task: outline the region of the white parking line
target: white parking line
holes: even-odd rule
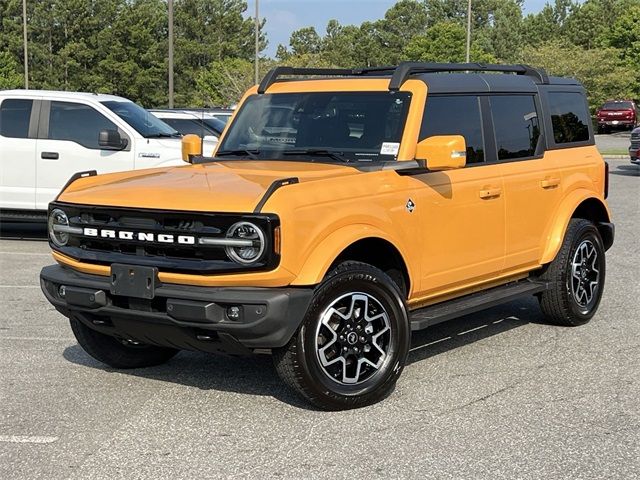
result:
[[[464,335],[477,330],[484,328],[485,328],[489,325],[484,324],[486,325],[484,325],[471,329],[461,332],[460,332],[456,335]]]
[[[13,443],[24,443],[45,444],[52,443],[58,440],[60,437],[46,436],[31,436],[9,435],[0,435],[0,442]]]
[[[51,253],[26,252],[8,251],[0,251],[0,255],[12,255],[33,256],[51,256]]]
[[[40,286],[38,285],[0,285],[0,288],[38,288],[39,290]]]
[[[439,343],[444,342],[442,341],[450,340],[452,337],[449,336],[438,340],[433,341],[429,343],[412,348],[410,351],[411,352]]]
[[[10,336],[0,336],[0,341],[4,340],[19,341],[55,341],[64,342],[75,341],[75,338],[51,337],[32,337]]]

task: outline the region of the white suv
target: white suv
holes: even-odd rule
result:
[[[172,127],[183,135],[194,134],[202,138],[203,150],[204,155],[212,155],[226,124],[209,113],[182,110],[166,109],[150,109],[149,111],[155,116]]]
[[[33,219],[46,213],[47,206],[75,172],[94,170],[101,173],[183,164],[181,157],[181,135],[171,127],[155,117],[133,102],[117,96],[84,93],[26,90],[0,91],[0,216],[6,220]]]

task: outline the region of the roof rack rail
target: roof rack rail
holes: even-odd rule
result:
[[[395,69],[389,85],[389,90],[396,91],[400,89],[404,83],[412,74],[419,73],[452,72],[465,72],[469,71],[478,72],[490,72],[513,73],[532,77],[537,83],[548,84],[549,80],[548,76],[544,70],[521,64],[511,65],[505,65],[474,63],[433,63],[403,62]]]
[[[397,91],[412,74],[421,73],[450,72],[464,72],[468,71],[479,72],[492,72],[513,73],[532,77],[537,83],[548,84],[550,79],[544,70],[521,64],[511,65],[504,65],[473,63],[434,63],[404,62],[397,66],[370,67],[355,69],[325,68],[298,68],[283,66],[275,67],[268,72],[258,86],[258,94],[264,94],[268,88],[282,76],[356,76],[386,73],[392,74],[389,86],[389,91]]]
[[[258,86],[258,94],[263,94],[271,85],[277,81],[278,77],[283,75],[294,76],[310,75],[327,76],[350,76],[354,75],[354,71],[350,69],[315,68],[297,68],[282,66],[271,69],[268,73],[267,73]]]
[[[284,66],[280,66],[272,69],[267,73],[258,86],[258,93],[263,94],[271,85],[277,81],[280,76],[357,76],[375,73],[381,73],[386,72],[393,73],[397,67],[393,66],[372,67],[353,69],[329,68],[297,68]]]

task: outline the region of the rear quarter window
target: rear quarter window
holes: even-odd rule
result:
[[[554,141],[557,144],[564,144],[590,141],[589,127],[590,117],[584,96],[577,92],[549,92],[548,97]]]

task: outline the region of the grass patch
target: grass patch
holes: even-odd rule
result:
[[[608,148],[610,149],[604,148],[606,149],[599,149],[601,155],[629,155],[629,153],[628,149],[618,149],[612,148],[614,149]]]

